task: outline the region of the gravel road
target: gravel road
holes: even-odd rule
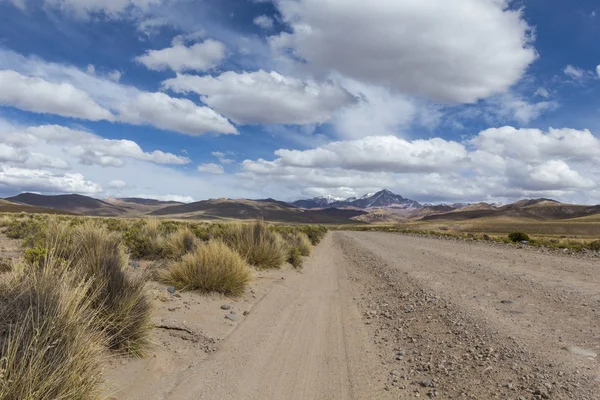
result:
[[[170,388],[146,398],[233,400],[284,399],[406,399],[410,398],[469,399],[600,399],[600,272],[600,259],[580,259],[476,242],[452,241],[377,232],[331,232],[316,249],[300,274],[289,275],[261,300],[221,345],[220,349],[158,387]]]

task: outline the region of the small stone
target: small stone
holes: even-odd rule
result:
[[[137,269],[141,266],[140,265],[139,262],[135,261],[130,261],[129,264],[132,268]]]
[[[389,373],[393,376],[399,376],[400,374],[401,373],[397,370],[393,370]]]
[[[126,365],[127,364],[127,360],[121,360],[121,365]]]
[[[246,316],[250,314],[250,312],[248,311],[244,311],[243,314],[243,316]]]
[[[238,321],[239,317],[237,315],[233,314],[229,313],[231,314],[228,314],[224,317],[227,319],[235,322]]]
[[[221,309],[224,310],[229,310],[233,307],[232,306],[228,304],[225,304],[221,306]]]
[[[423,380],[425,381],[421,381],[420,384],[423,387],[434,387],[434,385],[433,381],[429,380]]]
[[[504,304],[512,304],[515,303],[511,300],[502,300],[501,303]]]
[[[176,290],[174,286],[169,286],[168,285],[167,290],[170,294],[174,294]]]

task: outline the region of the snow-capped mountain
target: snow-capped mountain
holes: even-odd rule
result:
[[[329,195],[324,195],[326,196],[321,196],[313,198],[314,199],[299,200],[291,204],[297,207],[309,209],[314,208],[320,208],[329,207],[333,204],[347,201],[347,199],[342,197],[336,197]]]
[[[388,190],[383,190],[376,193],[369,193],[359,198],[353,198],[341,199],[330,196],[323,196],[310,199],[297,201],[292,204],[298,207],[310,209],[311,208],[336,207],[354,207],[363,209],[374,208],[385,208],[389,207],[406,209],[413,208],[421,208],[422,206],[417,202],[403,197]]]

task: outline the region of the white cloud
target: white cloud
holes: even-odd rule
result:
[[[127,183],[121,180],[113,180],[108,183],[108,187],[110,188],[117,189],[123,189],[127,187],[128,186]]]
[[[113,81],[115,82],[119,82],[122,76],[122,73],[116,69],[108,74],[108,78]]]
[[[558,108],[558,103],[551,101],[532,102],[510,93],[508,93],[488,100],[489,105],[488,110],[491,113],[502,119],[506,119],[516,121],[523,124],[527,124],[536,119],[545,112]]]
[[[10,106],[33,112],[56,114],[61,116],[93,120],[112,120],[113,116],[109,111],[99,105],[85,92],[76,88],[69,83],[53,83],[37,77],[28,77],[11,70],[1,70],[0,75],[0,105]]]
[[[212,152],[212,156],[216,157],[222,165],[223,164],[230,164],[235,162],[236,161],[230,158],[227,158],[226,154],[225,154],[222,152]]]
[[[54,113],[60,115],[97,120],[103,119],[142,125],[153,125],[161,129],[170,130],[191,135],[199,135],[211,132],[215,133],[236,134],[237,130],[228,120],[208,107],[199,106],[187,99],[174,98],[162,93],[154,93],[141,91],[134,87],[117,83],[107,78],[87,73],[75,67],[47,62],[34,57],[28,58],[8,50],[0,50],[0,69],[11,69],[33,81],[34,85],[42,80],[49,84],[39,83],[44,90],[31,93],[32,87],[23,86],[23,92],[1,91],[0,104],[4,98],[12,102],[13,106],[32,111]],[[11,88],[13,84],[9,82],[6,87]]]
[[[468,103],[506,91],[522,77],[528,66],[538,57],[531,45],[531,31],[520,10],[509,9],[507,0],[458,0],[400,1],[378,0],[367,2],[360,0],[278,0],[277,5],[285,21],[290,25],[292,30],[271,38],[272,47],[276,50],[291,51],[294,57],[305,60],[311,70],[327,74],[333,70],[356,80],[388,86],[401,92],[415,94],[442,101]]]
[[[540,87],[542,88],[538,88],[534,94],[534,96],[539,96],[544,98],[548,98],[550,97],[550,93],[546,88]]]
[[[567,65],[563,71],[564,73],[572,82],[581,84],[600,77],[600,75],[598,72],[598,66],[595,71],[591,71],[584,69],[571,65]]]
[[[261,15],[256,17],[255,17],[253,21],[255,25],[256,25],[266,30],[272,29],[274,25],[273,19],[270,17],[265,15]]]
[[[172,130],[193,135],[201,135],[208,132],[217,132],[227,134],[238,134],[237,130],[227,119],[208,107],[199,107],[190,100],[171,97],[163,93],[148,93],[141,92],[121,109],[121,119],[126,122],[137,124],[150,123],[161,129]]]
[[[201,95],[202,101],[220,113],[240,124],[301,124],[322,123],[328,121],[336,110],[355,101],[349,93],[332,82],[320,83],[282,76],[278,73],[260,70],[255,72],[237,73],[230,71],[216,77],[181,75],[163,82],[163,87],[179,93],[195,92]]]
[[[599,64],[596,68],[596,72],[599,78],[600,76],[600,66]]]
[[[279,150],[274,153],[278,157],[271,162],[263,159],[243,161],[240,177],[249,182],[259,183],[274,192],[296,191],[301,190],[306,193],[358,195],[369,190],[386,187],[421,201],[473,201],[507,199],[522,197],[558,196],[575,199],[584,197],[584,193],[599,186],[595,177],[600,173],[600,140],[589,132],[569,129],[551,129],[547,132],[534,129],[516,129],[509,126],[484,131],[462,143],[445,141],[439,138],[408,141],[391,136],[373,137],[332,143],[307,150]]]
[[[92,133],[56,125],[44,125],[24,128],[11,126],[0,129],[3,140],[8,143],[13,143],[13,147],[7,144],[0,144],[0,162],[9,162],[20,167],[39,168],[68,169],[69,165],[63,158],[67,156],[76,157],[80,163],[91,165],[123,167],[126,159],[133,159],[162,164],[182,165],[190,163],[190,159],[157,150],[150,152],[144,152],[138,144],[129,140],[116,140],[104,139]],[[43,153],[51,146],[55,147],[60,157]]]
[[[0,187],[4,186],[9,188],[14,191],[29,191],[40,192],[63,193],[74,193],[93,194],[101,192],[103,190],[101,186],[93,182],[88,180],[81,174],[77,173],[55,174],[47,171],[27,169],[0,165]]]
[[[224,172],[224,168],[220,165],[213,163],[207,163],[198,166],[197,170],[200,172],[215,174],[223,174]]]
[[[188,71],[207,71],[216,67],[226,56],[226,49],[222,42],[208,39],[203,42],[197,43],[187,47],[184,43],[176,42],[171,47],[159,50],[149,50],[143,55],[136,58],[136,60],[152,70],[163,71],[161,70],[171,69],[177,72]]]
[[[177,195],[167,194],[169,195],[157,195],[148,194],[144,194],[140,195],[133,196],[139,198],[152,199],[161,201],[165,201],[185,203],[191,203],[195,201],[193,197],[189,196]]]
[[[586,72],[582,69],[571,65],[567,65],[563,71],[566,75],[575,80],[579,80],[583,78]]]
[[[550,160],[538,165],[524,165],[521,163],[513,163],[507,170],[510,185],[517,188],[529,190],[560,190],[577,188],[588,189],[597,186],[591,179],[582,177],[578,171],[572,170],[568,164],[562,160]]]
[[[43,0],[45,5],[59,9],[64,12],[70,13],[79,18],[86,18],[90,15],[96,13],[103,13],[111,17],[118,17],[128,12],[132,14],[145,11],[151,6],[161,4],[164,0],[106,0],[102,1],[92,0]]]
[[[400,129],[409,126],[418,115],[418,108],[415,102],[404,96],[391,93],[386,88],[363,84],[350,80],[343,80],[344,88],[348,90],[358,99],[357,103],[341,109],[336,113],[331,121],[340,137],[348,139],[354,139],[371,136],[397,135]]]

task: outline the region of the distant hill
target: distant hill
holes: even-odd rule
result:
[[[161,201],[153,199],[135,198],[114,198],[110,197],[104,200],[104,201],[122,210],[122,216],[129,217],[138,217],[143,216],[158,209],[170,206],[179,205],[184,204],[179,202],[169,201]]]
[[[11,197],[5,200],[15,203],[64,211],[71,213],[96,216],[122,216],[126,211],[107,202],[89,197],[75,194],[51,196],[28,193],[24,193],[17,196]]]
[[[157,216],[170,216],[176,218],[199,219],[263,219],[267,221],[298,223],[330,223],[339,224],[355,222],[350,219],[366,213],[362,211],[331,208],[319,210],[305,210],[283,202],[271,199],[257,200],[212,199],[204,201],[161,208],[149,214]]]
[[[476,205],[471,205],[445,213],[426,216],[421,219],[424,221],[441,220],[456,221],[463,221],[473,219],[488,217],[504,217],[523,218],[535,220],[559,220],[591,216],[600,213],[600,205],[592,206],[564,204],[555,200],[547,199],[525,199],[514,203],[499,207],[492,206],[486,203],[480,203]]]
[[[125,203],[132,203],[141,205],[154,206],[160,206],[177,205],[184,204],[184,203],[173,201],[163,201],[154,199],[138,198],[122,198],[112,199],[110,198],[106,201],[114,200],[118,200]]]
[[[75,213],[48,208],[32,206],[26,204],[14,203],[7,200],[0,200],[0,213],[19,213],[23,212],[37,214],[55,214],[72,215]]]
[[[388,190],[383,190],[376,193],[370,193],[365,195],[360,198],[355,198],[341,199],[330,196],[317,197],[312,199],[299,200],[290,204],[298,207],[308,209],[314,209],[328,207],[334,207],[339,208],[350,207],[362,209],[372,209],[392,207],[404,209],[421,208],[422,206],[417,202],[413,200],[403,198],[403,197]]]

